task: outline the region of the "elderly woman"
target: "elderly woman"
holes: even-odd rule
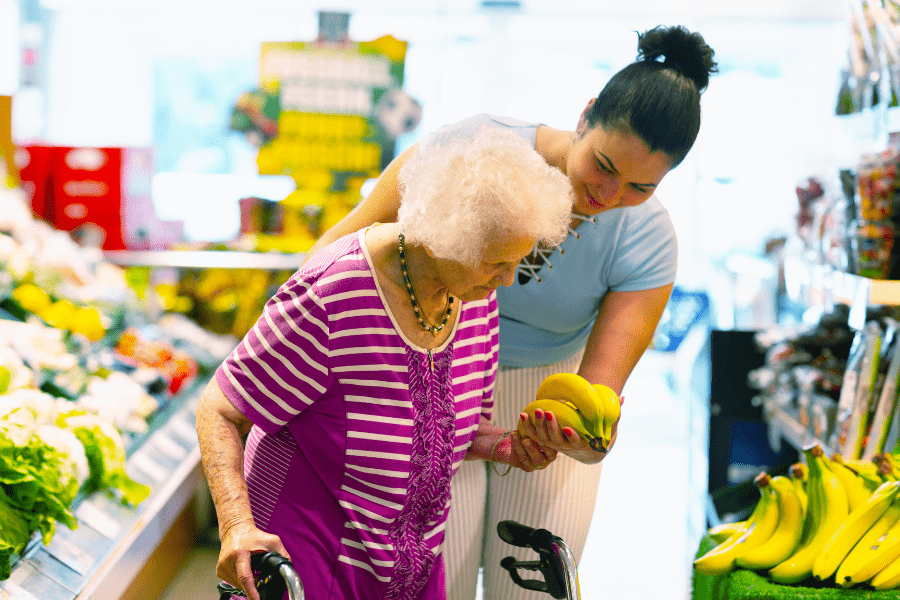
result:
[[[557,456],[555,451],[489,424],[498,354],[498,313],[494,289],[511,283],[518,263],[538,243],[551,247],[565,238],[574,195],[566,176],[550,166],[520,136],[488,127],[469,139],[424,140],[399,174],[402,197],[397,223],[374,225],[339,239],[316,254],[270,299],[257,323],[217,371],[197,406],[197,427],[203,464],[217,512],[222,546],[216,574],[256,599],[248,555],[273,550],[292,558],[310,599],[444,599],[445,593],[441,547],[450,501],[450,479],[464,459],[490,460],[527,471],[544,467]]]

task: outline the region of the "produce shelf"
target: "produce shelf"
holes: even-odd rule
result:
[[[22,557],[13,564],[10,578],[0,582],[0,598],[8,600],[118,600],[123,597],[174,523],[189,505],[202,479],[199,448],[195,427],[195,410],[204,381],[184,393],[177,408],[147,436],[126,461],[124,468],[133,479],[151,488],[151,494],[136,507],[124,506],[100,491],[84,498],[73,509],[79,525],[74,531],[60,524],[48,546],[41,542],[30,544]]]
[[[268,252],[208,251],[170,250],[172,251],[104,251],[104,258],[114,264],[125,267],[143,266],[150,267],[162,267],[208,269],[214,268],[221,269],[297,270],[306,255],[301,253],[292,254]]]

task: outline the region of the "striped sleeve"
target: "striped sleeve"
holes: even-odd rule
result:
[[[323,299],[319,297],[314,276],[299,271],[288,280],[266,304],[259,319],[237,347],[216,372],[217,381],[227,397],[243,414],[266,432],[274,433],[324,393],[328,377],[329,341],[329,322]]]

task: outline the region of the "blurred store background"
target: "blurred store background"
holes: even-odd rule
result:
[[[572,130],[582,110],[613,73],[634,60],[638,31],[678,23],[703,34],[720,66],[703,98],[703,126],[694,149],[656,191],[675,222],[679,241],[678,280],[655,340],[625,390],[635,427],[620,437],[620,453],[605,468],[598,511],[623,517],[590,536],[584,560],[605,567],[583,573],[586,597],[684,599],[690,592],[690,560],[707,526],[744,515],[756,491],[749,482],[761,469],[782,468],[798,458],[797,447],[812,439],[828,439],[851,338],[864,329],[874,306],[900,306],[897,248],[886,247],[895,214],[862,223],[868,188],[888,185],[891,198],[898,197],[900,152],[888,151],[900,130],[900,17],[893,1],[830,0],[588,2],[584,0],[325,0],[315,3],[281,0],[0,0],[0,144],[13,187],[24,191],[35,215],[125,270],[125,277],[152,320],[176,314],[198,324],[220,350],[246,332],[262,304],[322,231],[353,207],[389,159],[430,131],[482,111]],[[199,542],[165,599],[193,598],[216,557],[208,504],[199,485],[189,511]],[[801,420],[813,387],[820,421]],[[861,242],[879,247],[881,264],[866,262]],[[155,537],[138,555],[145,559],[165,544]],[[797,367],[818,368],[806,388]],[[658,543],[647,546],[645,533],[662,527]],[[656,578],[640,571],[653,562]],[[320,61],[324,48],[337,62]]]

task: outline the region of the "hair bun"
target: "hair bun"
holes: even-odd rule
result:
[[[692,32],[682,26],[659,26],[638,35],[638,60],[660,62],[667,67],[673,68],[692,80],[701,92],[707,87],[710,75],[718,71],[713,50],[699,33]]]

